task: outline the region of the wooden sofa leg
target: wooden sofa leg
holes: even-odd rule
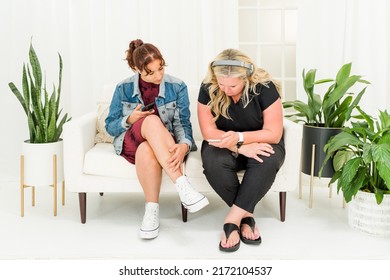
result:
[[[285,220],[286,206],[286,192],[279,192],[279,196],[280,210],[280,217],[282,222],[286,221]]]
[[[182,220],[183,222],[187,222],[187,220],[188,210],[182,205],[184,204],[181,204],[182,216]]]
[[[81,223],[84,224],[86,223],[86,193],[79,193],[79,203],[80,211]]]

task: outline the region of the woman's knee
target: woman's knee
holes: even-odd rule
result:
[[[156,115],[152,114],[145,117],[142,124],[142,129],[146,129],[154,131],[159,127],[164,127],[162,121],[161,123],[161,119]]]

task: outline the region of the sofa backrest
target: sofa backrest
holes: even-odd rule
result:
[[[195,140],[201,140],[203,139],[201,134],[198,120],[197,115],[197,102],[199,90],[199,87],[190,87],[189,86],[188,91],[190,102],[191,121],[193,132],[193,136]]]

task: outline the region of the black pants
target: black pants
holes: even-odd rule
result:
[[[237,158],[233,157],[231,151],[227,149],[222,149],[209,145],[207,141],[203,141],[201,151],[204,173],[209,183],[219,196],[231,207],[233,204],[253,214],[256,205],[270,189],[277,173],[284,161],[285,155],[284,143],[282,139],[280,144],[272,145],[275,153],[269,157],[259,156],[263,159],[263,163],[258,162],[257,160],[240,155]],[[246,170],[241,183],[236,173],[241,170]]]

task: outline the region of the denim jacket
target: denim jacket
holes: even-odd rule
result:
[[[185,83],[179,79],[169,75],[165,74],[159,88],[159,94],[155,100],[157,109],[160,117],[166,128],[175,138],[178,144],[184,143],[190,146],[190,150],[196,150],[196,146],[193,139],[190,119],[189,100],[187,87]],[[110,106],[109,113],[105,121],[107,132],[114,137],[114,146],[116,154],[121,154],[123,146],[124,136],[126,132],[132,125],[125,122],[139,103],[144,105],[139,87],[139,75],[136,74],[119,83],[116,87]]]

